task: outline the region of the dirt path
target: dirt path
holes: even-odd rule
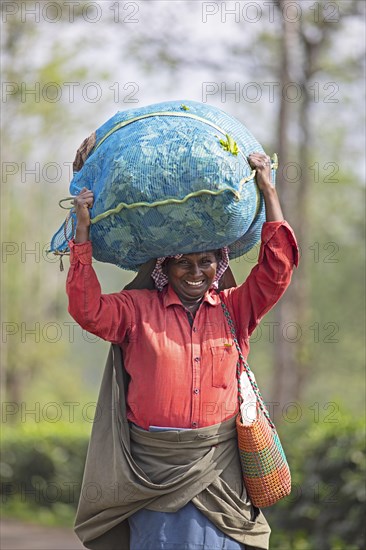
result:
[[[44,527],[32,524],[23,523],[13,520],[4,519],[0,521],[0,550],[80,550],[85,548],[80,542],[71,529],[62,528]]]

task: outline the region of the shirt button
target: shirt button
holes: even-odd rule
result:
[[[197,332],[197,328],[195,327],[193,327],[193,332]]]
[[[200,360],[200,357],[195,357],[194,361],[197,362],[201,361]]]
[[[196,395],[200,393],[200,390],[197,388],[194,389],[194,394],[196,394]]]
[[[199,425],[198,424],[197,422],[192,422],[192,427],[195,428]]]

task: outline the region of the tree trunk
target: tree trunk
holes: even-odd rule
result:
[[[291,51],[298,55],[300,51],[303,59],[301,85],[301,102],[289,103],[282,95],[279,119],[279,131],[280,153],[285,166],[291,156],[289,134],[290,121],[294,115],[288,111],[293,104],[297,108],[300,132],[297,151],[293,151],[292,161],[296,161],[299,168],[299,182],[289,184],[284,188],[284,177],[280,183],[280,189],[285,215],[294,228],[301,251],[301,260],[299,268],[295,273],[291,284],[285,296],[278,305],[275,312],[275,320],[278,324],[278,337],[275,341],[274,355],[275,359],[271,401],[281,404],[275,415],[277,421],[287,415],[287,405],[292,402],[301,402],[310,365],[310,356],[308,338],[310,321],[310,257],[308,253],[310,231],[309,230],[309,209],[311,185],[309,174],[309,150],[311,122],[309,116],[310,97],[307,89],[313,72],[318,51],[324,41],[324,32],[321,40],[315,43],[309,42],[302,27],[303,22],[298,26],[284,20],[283,45],[283,68],[281,82],[281,90],[290,82]],[[281,0],[280,5],[284,6],[287,0]]]
[[[293,226],[296,218],[302,214],[298,209],[295,184],[286,182],[286,177],[289,163],[294,161],[293,152],[290,146],[290,129],[295,104],[288,101],[283,92],[291,80],[290,73],[293,53],[298,49],[298,25],[284,18],[282,36],[282,60],[280,80],[280,88],[281,92],[278,128],[279,144],[279,162],[278,181],[277,185],[285,217]],[[271,388],[271,402],[274,403],[273,412],[274,420],[279,421],[282,417],[282,411],[288,401],[293,401],[294,382],[293,378],[297,369],[296,344],[287,337],[296,318],[296,294],[289,289],[286,295],[277,305],[275,311],[275,320],[274,359],[273,378]],[[282,11],[288,2],[287,0],[280,0],[279,5]]]

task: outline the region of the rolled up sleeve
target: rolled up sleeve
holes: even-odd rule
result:
[[[92,265],[92,245],[91,241],[87,241],[84,243],[75,243],[72,239],[69,243],[70,255],[70,265],[72,266],[81,263],[85,265]]]
[[[299,252],[296,238],[293,230],[286,220],[283,221],[269,222],[264,223],[262,230],[261,241],[261,247],[258,260],[258,264],[262,261],[265,254],[266,246],[270,247],[271,249],[287,256],[290,263],[292,262],[292,266],[298,266],[299,260]]]
[[[134,323],[134,305],[128,292],[123,292],[108,294],[102,294],[101,287],[92,265],[92,245],[90,241],[78,244],[70,240],[70,266],[67,278],[66,289],[69,301],[68,310],[70,314],[81,327],[107,341],[118,344],[122,343]]]

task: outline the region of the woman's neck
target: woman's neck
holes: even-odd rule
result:
[[[181,301],[184,307],[194,316],[198,309],[203,299],[203,297],[200,298],[194,301],[186,301],[181,299]]]

